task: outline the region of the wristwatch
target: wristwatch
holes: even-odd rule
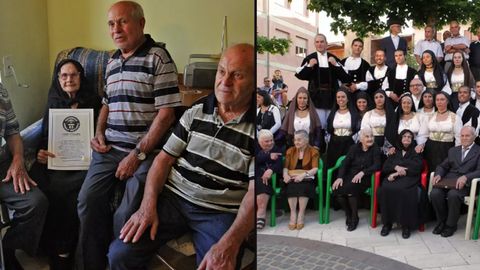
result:
[[[137,146],[135,149],[136,158],[141,161],[145,160],[147,156],[145,152],[142,152]]]

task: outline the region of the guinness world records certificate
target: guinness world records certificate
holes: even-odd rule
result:
[[[49,109],[49,123],[48,146],[48,151],[56,155],[54,158],[48,157],[48,169],[59,170],[88,170],[90,163],[92,154],[92,150],[90,146],[90,142],[94,135],[94,114],[93,109]]]

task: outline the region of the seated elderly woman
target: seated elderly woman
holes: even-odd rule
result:
[[[290,230],[296,229],[301,230],[304,226],[304,221],[305,211],[309,198],[313,198],[315,194],[314,176],[317,173],[319,160],[319,151],[308,144],[308,133],[304,130],[295,131],[294,138],[294,142],[295,146],[290,148],[287,150],[283,172],[283,180],[286,184],[286,192],[291,213],[290,214],[290,221],[288,226]],[[297,204],[298,206],[298,216],[297,213]]]
[[[55,158],[55,153],[48,152],[49,109],[53,108],[70,109],[93,108],[96,117],[101,104],[100,98],[86,80],[83,68],[79,62],[71,59],[66,59],[58,63],[54,75],[55,76],[49,91],[47,105],[42,124],[42,139],[38,152],[36,162],[31,169],[32,177],[38,181],[40,187],[44,192],[49,200],[49,206],[45,228],[46,237],[50,259],[50,269],[70,269],[73,264],[73,254],[75,250],[78,232],[77,199],[78,194],[87,172],[86,170],[49,170],[46,165],[49,158]]]
[[[422,165],[422,157],[414,151],[414,135],[412,131],[405,129],[399,135],[400,144],[398,144],[397,151],[387,159],[383,166],[382,175],[384,177],[378,192],[382,221],[384,225],[381,231],[381,236],[387,236],[392,228],[392,224],[396,222],[397,224],[402,226],[402,237],[406,239],[410,237],[410,229],[414,228],[418,226],[418,211],[419,197],[418,190]]]
[[[257,149],[256,155],[255,174],[255,187],[257,207],[257,229],[263,229],[265,225],[266,210],[269,198],[272,194],[272,188],[269,182],[274,172],[275,173],[280,174],[282,169],[281,162],[281,154],[274,145],[273,135],[271,131],[266,129],[263,129],[258,132],[258,144],[260,149]]]
[[[373,131],[369,128],[364,128],[360,130],[360,142],[351,146],[338,172],[338,177],[332,185],[333,195],[334,197],[345,212],[347,229],[349,231],[355,230],[359,222],[358,211],[358,197],[369,187],[371,174],[380,169],[381,165],[381,153],[379,148],[374,142]]]

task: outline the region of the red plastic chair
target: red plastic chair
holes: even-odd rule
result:
[[[373,197],[373,205],[371,225],[372,228],[376,228],[377,224],[377,214],[378,206],[377,191],[380,184],[381,178],[381,173],[382,172],[378,171],[375,174],[374,184]],[[423,160],[423,166],[421,174],[421,184],[424,189],[428,188],[427,187],[427,182],[428,168],[427,164],[425,160]],[[424,225],[423,223],[419,225],[419,231],[423,232],[424,230]]]

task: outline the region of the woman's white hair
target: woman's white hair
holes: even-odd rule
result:
[[[360,139],[361,138],[365,136],[365,135],[369,135],[373,134],[372,129],[369,127],[363,127],[359,132]]]
[[[307,140],[309,140],[309,135],[307,131],[302,129],[303,130],[299,130],[295,131],[294,136],[296,135],[300,135],[303,138]]]
[[[273,138],[273,134],[270,130],[266,129],[263,129],[259,131],[258,130],[257,139],[260,140],[264,138]]]

